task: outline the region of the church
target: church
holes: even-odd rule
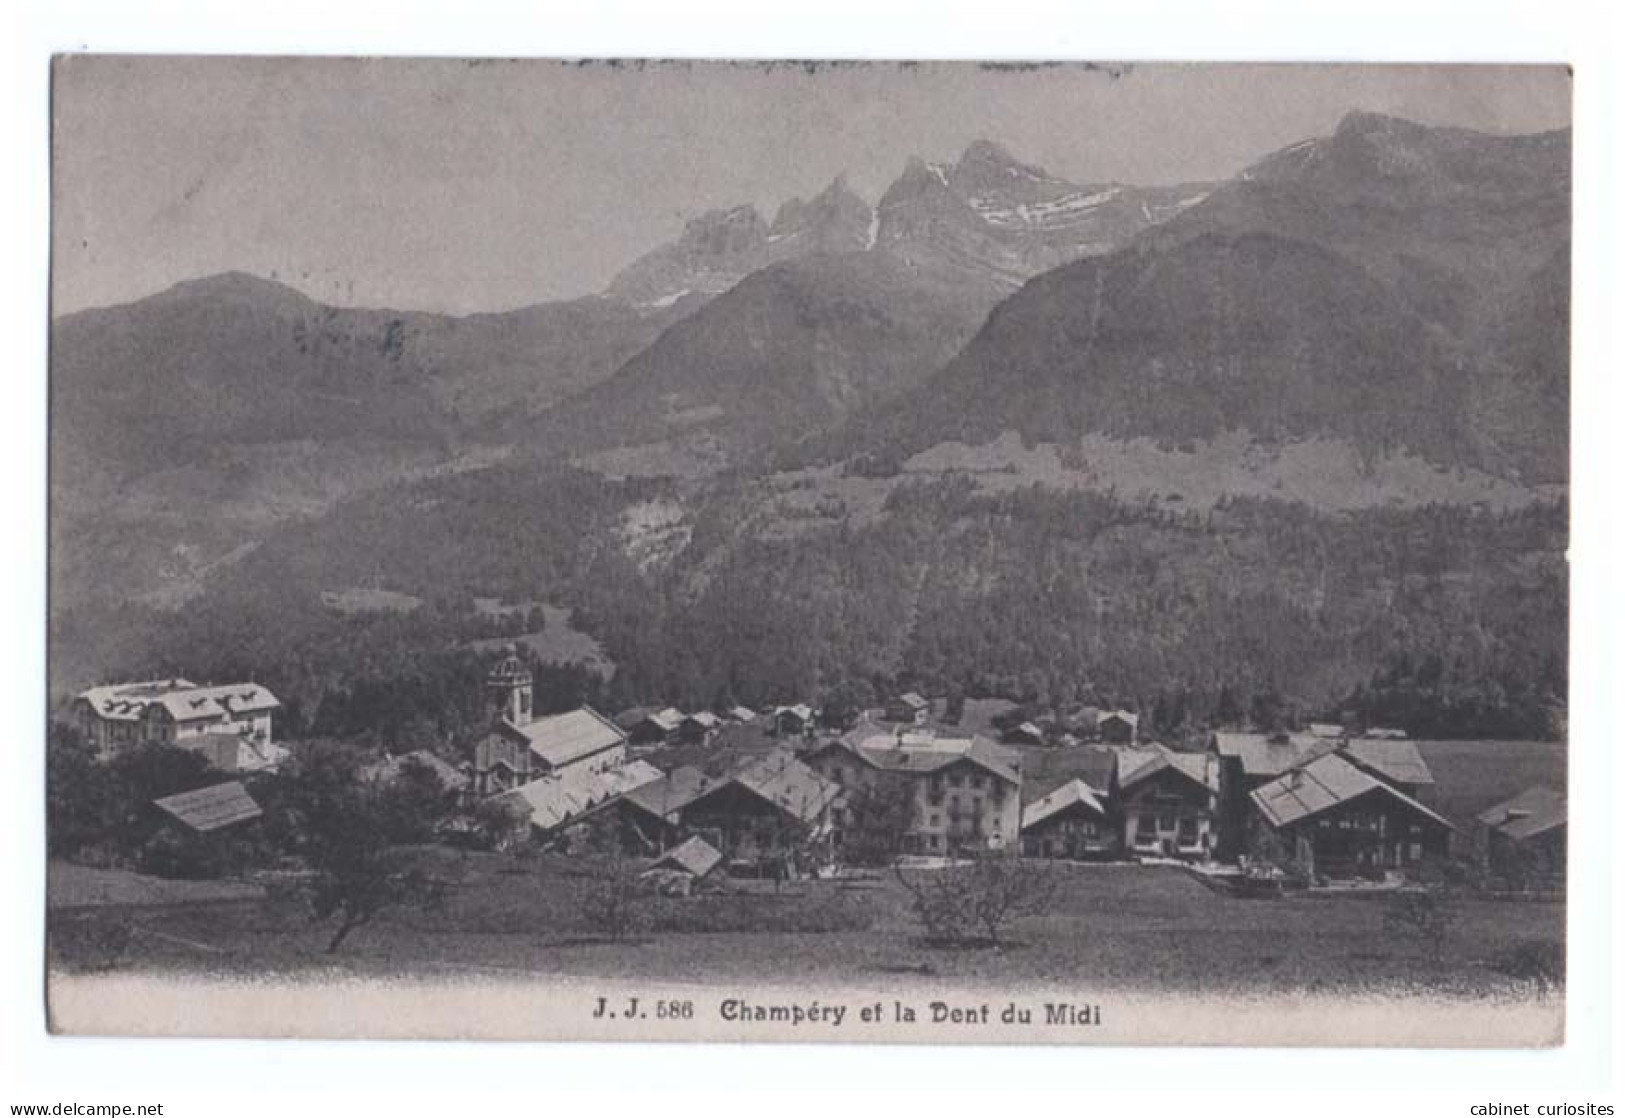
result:
[[[568,771],[603,771],[624,763],[627,751],[627,736],[614,722],[586,706],[565,713],[536,717],[533,707],[533,677],[515,650],[510,650],[485,679],[485,689],[492,716],[492,727],[476,744],[473,778],[473,794],[483,797],[514,789],[539,779]]]

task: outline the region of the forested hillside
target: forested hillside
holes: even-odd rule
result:
[[[557,678],[559,705],[589,694],[610,705],[667,701],[691,707],[735,699],[751,704],[846,695],[865,701],[904,685],[939,694],[996,696],[1048,706],[1077,701],[1135,706],[1168,736],[1220,721],[1276,725],[1308,714],[1349,711],[1439,737],[1547,736],[1566,689],[1566,508],[1552,503],[1507,513],[1437,507],[1328,515],[1281,502],[1231,501],[1203,513],[1123,504],[1107,495],[1026,490],[988,496],[963,479],[899,485],[876,518],[848,518],[770,535],[738,530],[758,494],[749,482],[683,492],[664,482],[612,483],[575,471],[519,466],[415,484],[357,501],[253,554],[178,614],[128,607],[121,614],[60,619],[67,644],[103,634],[93,674],[249,675],[287,694],[306,718],[341,709],[358,682],[386,693],[410,680],[427,697],[471,690],[471,640],[502,630],[482,621],[473,599],[544,600],[575,607],[575,624],[600,640],[616,668],[612,682],[570,672]],[[638,564],[622,532],[624,510],[657,497],[691,505],[689,540],[662,562]],[[422,600],[413,610],[336,611],[319,591],[360,585]],[[351,711],[345,726],[380,730],[401,720],[381,706],[375,718]]]

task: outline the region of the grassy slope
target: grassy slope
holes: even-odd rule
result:
[[[254,905],[179,908],[143,913],[128,968],[246,974],[336,971],[340,974],[641,976],[656,980],[712,982],[941,981],[1006,989],[1076,983],[1100,991],[1162,989],[1182,992],[1348,990],[1445,992],[1477,997],[1510,990],[1509,982],[1487,966],[1512,943],[1525,938],[1561,938],[1562,907],[1544,904],[1471,903],[1445,962],[1435,966],[1422,947],[1383,930],[1381,903],[1353,898],[1246,901],[1216,895],[1179,870],[1156,867],[1061,867],[1062,885],[1049,914],[1018,922],[1008,951],[945,951],[920,944],[901,886],[891,879],[841,886],[830,882],[798,883],[777,896],[761,882],[733,895],[656,902],[663,930],[626,944],[593,941],[575,916],[579,882],[554,860],[477,855],[466,859],[465,881],[442,913],[400,913],[359,931],[339,956],[321,954],[326,931],[292,912]]]

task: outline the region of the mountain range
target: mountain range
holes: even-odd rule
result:
[[[345,550],[342,578],[409,593],[468,580],[451,552],[410,545],[402,518],[481,538],[479,567],[518,585],[525,570],[562,562],[524,551],[585,532],[591,555],[649,545],[643,522],[661,523],[661,556],[710,540],[697,572],[726,564],[751,538],[882,519],[898,484],[958,473],[985,487],[1037,484],[1126,494],[1156,484],[1171,498],[1281,491],[1313,506],[1327,494],[1359,494],[1321,506],[1495,502],[1503,508],[1547,498],[1567,480],[1569,134],[1502,137],[1353,113],[1333,132],[1266,156],[1227,181],[1167,187],[1067,183],[983,140],[946,165],[911,159],[873,207],[838,177],[813,199],[786,201],[768,222],[748,204],[707,213],[620,273],[601,295],[469,317],[329,307],[273,282],[238,274],[195,280],[136,303],[69,314],[52,323],[52,610],[94,611],[131,598],[159,611],[222,594],[322,577],[311,547]],[[572,468],[648,483],[597,494],[590,519],[516,533],[503,514],[560,516],[534,492]]]
[[[749,204],[705,212],[687,223],[681,237],[636,260],[611,281],[606,294],[646,306],[660,307],[690,294],[719,294],[762,267],[815,254],[873,252],[1002,296],[1040,272],[1078,258],[1108,252],[1136,234],[1202,201],[1210,188],[1205,184],[1159,187],[1071,183],[1020,161],[995,142],[980,140],[970,144],[955,163],[935,163],[911,156],[900,176],[873,206],[853,191],[841,175],[809,202],[796,198],[782,204],[770,224]]]

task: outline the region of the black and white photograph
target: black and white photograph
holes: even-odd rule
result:
[[[939,1044],[1548,1048],[1565,1042],[1569,889],[1571,69],[1557,64],[667,60],[87,54],[51,63],[47,675],[45,751],[45,992],[50,1030],[63,1035]]]

